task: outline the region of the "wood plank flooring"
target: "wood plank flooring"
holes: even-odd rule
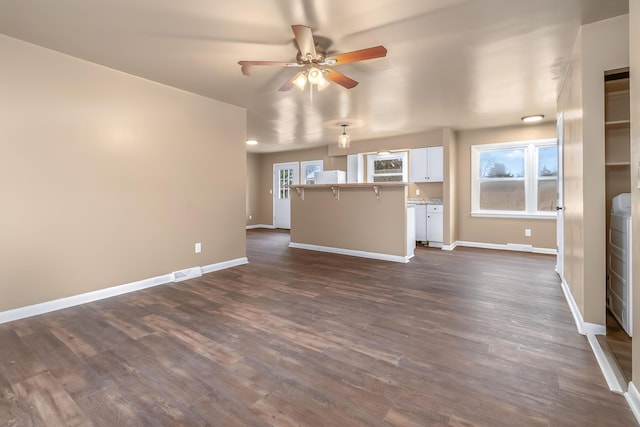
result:
[[[632,338],[628,336],[617,321],[610,312],[611,311],[607,310],[606,326],[607,330],[605,338],[607,343],[614,355],[619,366],[627,381],[631,381],[632,377]]]
[[[636,423],[623,397],[608,390],[586,339],[577,333],[554,270],[555,259],[551,256],[461,248],[451,252],[419,247],[410,264],[399,264],[288,248],[289,234],[281,231],[255,230],[247,231],[250,264],[77,307],[0,325],[0,426],[8,426],[588,426],[632,426]]]

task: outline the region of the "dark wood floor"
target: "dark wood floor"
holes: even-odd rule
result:
[[[632,338],[628,336],[617,321],[607,309],[606,328],[606,341],[614,355],[619,366],[628,383],[632,378]]]
[[[398,264],[287,248],[289,234],[277,231],[255,230],[247,232],[250,264],[210,274],[194,280],[161,286],[0,326],[0,426],[122,426],[126,425],[251,426],[629,426],[636,424],[623,396],[609,392],[585,337],[578,335],[555,273],[553,256],[459,248],[452,252],[420,247],[410,264]]]

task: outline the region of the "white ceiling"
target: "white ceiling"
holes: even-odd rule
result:
[[[523,115],[541,113],[551,120],[555,118],[557,92],[580,25],[627,13],[629,0],[234,0],[0,0],[0,33],[162,83],[246,108],[248,112],[247,138],[261,141],[248,151],[267,152],[305,148],[335,143],[340,131],[334,127],[337,120],[358,124],[348,130],[353,141],[416,132],[442,126],[464,129],[517,124]],[[254,66],[251,77],[242,76],[238,60],[264,60],[295,61],[296,50],[290,25],[305,24],[317,35],[331,39],[330,52],[340,53],[380,45],[387,47],[388,57],[338,66],[336,69],[361,83],[350,91],[335,84],[312,96],[295,88],[287,93],[277,91],[298,69]]]

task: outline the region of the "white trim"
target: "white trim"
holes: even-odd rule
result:
[[[556,212],[537,211],[538,181],[548,179],[557,179],[557,176],[547,178],[538,176],[538,150],[541,148],[557,146],[557,139],[553,138],[520,141],[502,142],[489,144],[471,145],[471,217],[502,217],[539,219],[556,217]],[[480,209],[480,182],[520,182],[524,183],[525,207],[523,211],[503,211],[487,209]],[[482,153],[505,150],[522,150],[524,155],[523,164],[523,177],[480,178],[480,158]]]
[[[59,310],[119,295],[173,282],[174,278],[172,274],[163,275],[98,290],[45,302],[41,303],[0,312],[0,324]],[[203,273],[206,273],[248,263],[247,257],[235,259],[201,267]]]
[[[454,242],[450,245],[444,245],[443,243],[442,250],[451,251],[455,249],[458,245],[458,241]]]
[[[310,161],[301,161],[300,164],[300,177],[299,181],[301,185],[315,184],[315,177],[313,183],[307,183],[306,175],[305,175],[304,171],[307,165],[308,166],[312,166],[316,165],[320,166],[320,171],[323,171],[323,160],[312,160]]]
[[[368,258],[401,263],[408,263],[411,256],[399,256],[395,255],[362,251],[331,247],[300,243],[290,242],[289,247],[293,248],[318,251],[344,255]]]
[[[247,257],[242,257],[235,259],[221,262],[204,266],[201,267],[203,275],[205,274],[225,269],[246,264],[250,263],[249,262]]]
[[[587,333],[586,336],[598,363],[609,388],[611,391],[622,394],[626,392],[625,378],[615,360],[615,357],[608,345],[602,346],[601,344],[595,335]]]
[[[275,229],[275,227],[274,225],[262,224],[255,224],[253,225],[248,225],[247,224],[246,229],[255,229],[260,228],[271,229]]]
[[[552,248],[539,248],[524,244],[515,244],[511,243],[503,244],[498,244],[477,242],[465,241],[457,241],[449,245],[444,245],[442,250],[450,250],[454,249],[458,246],[465,247],[481,248],[486,249],[503,250],[525,252],[554,255],[557,255],[557,250]]]
[[[598,324],[590,323],[584,321],[576,302],[566,281],[562,278],[561,285],[562,289],[575,321],[579,333],[583,335],[589,334],[598,335],[606,335],[606,326]]]
[[[627,402],[638,423],[640,423],[640,394],[635,386],[633,382],[629,382],[628,391],[624,395]]]
[[[558,217],[556,212],[548,213],[531,213],[516,211],[478,211],[470,213],[472,217],[502,218],[525,219],[539,219],[554,220]]]

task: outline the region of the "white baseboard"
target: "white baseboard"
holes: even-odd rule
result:
[[[364,251],[354,250],[339,248],[307,244],[290,242],[289,247],[294,248],[324,252],[332,253],[351,256],[361,257],[381,260],[394,262],[405,263],[409,263],[410,256],[406,257],[388,254],[368,252]]]
[[[225,269],[241,265],[248,264],[249,262],[247,257],[244,257],[235,259],[221,262],[201,267],[203,275],[205,274]]]
[[[454,242],[450,245],[444,245],[443,243],[442,250],[444,250],[451,251],[455,249],[458,245],[458,241]]]
[[[465,241],[457,241],[450,245],[444,245],[442,250],[451,250],[458,246],[500,250],[527,252],[544,254],[557,255],[557,249],[532,247],[532,245],[516,244],[509,243],[507,244],[498,244],[477,242]]]
[[[174,282],[174,277],[172,273],[120,285],[50,301],[0,312],[0,324],[9,322],[58,310],[120,295],[156,286]],[[247,257],[236,259],[200,267],[203,274],[248,263]]]
[[[248,225],[247,224],[246,229],[255,229],[260,228],[271,229],[275,229],[275,226],[273,225],[261,224],[255,224],[253,225]]]
[[[585,322],[584,321],[581,313],[566,281],[562,277],[561,286],[564,294],[575,321],[579,333],[583,335],[589,334],[598,335],[606,335],[606,326],[604,325]]]
[[[628,389],[624,396],[634,415],[640,425],[640,394],[635,386],[633,382],[629,382]]]
[[[595,335],[587,333],[586,336],[598,363],[609,388],[611,391],[622,394],[627,391],[626,381],[620,369],[610,348],[606,344],[602,345]]]

